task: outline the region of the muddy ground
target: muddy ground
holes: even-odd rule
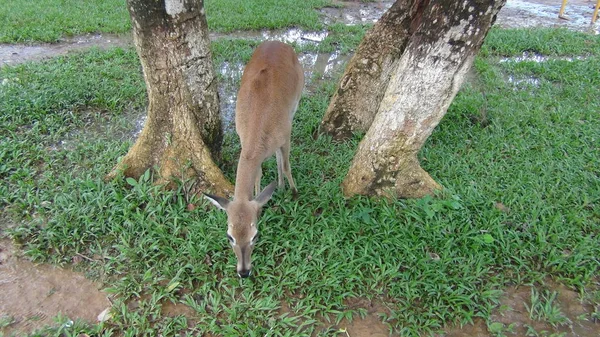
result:
[[[110,304],[108,297],[102,291],[103,285],[85,278],[82,274],[63,268],[46,265],[37,265],[27,261],[8,239],[0,239],[0,335],[21,334],[53,323],[53,319],[58,313],[74,319],[96,322],[99,316]],[[531,304],[531,288],[527,286],[506,289],[498,307],[493,313],[491,321],[508,336],[523,336],[534,330],[541,336],[549,336],[554,333],[561,336],[588,337],[600,335],[600,323],[590,320],[590,314],[595,309],[582,301],[579,294],[563,286],[548,281],[543,287],[558,292],[557,304],[566,319],[564,324],[555,326],[531,319],[528,308]],[[593,3],[586,0],[569,0],[565,13],[570,20],[558,19],[560,0],[509,0],[497,18],[496,25],[506,28],[515,27],[562,27],[599,34],[599,24],[590,25]],[[132,46],[132,38],[104,33],[67,38],[55,44],[27,45],[0,45],[0,66],[40,60],[94,47],[105,48]],[[368,311],[365,319],[357,318],[350,322],[344,320],[336,328],[349,336],[381,337],[389,335],[389,328],[379,315],[387,310],[384,304],[355,300],[348,302],[348,306],[355,309],[361,307]],[[357,1],[339,1],[345,8],[325,8],[321,10],[326,23],[339,22],[350,24],[376,21],[392,2],[388,1],[365,3]],[[342,69],[349,58],[335,54],[301,54],[301,61],[308,75],[315,73],[328,77]],[[306,32],[296,29],[272,32],[245,32],[229,34],[244,38],[275,39],[305,43],[317,43],[327,34],[323,32]],[[241,75],[239,65],[225,64],[221,70],[225,78],[232,79],[221,85],[220,92],[225,120],[231,120],[236,89],[234,84]],[[462,327],[448,327],[441,336],[461,337],[466,336],[493,336],[485,321],[476,318],[473,323]],[[163,309],[167,315],[184,314],[193,321],[193,310],[183,305],[166,304]],[[142,121],[137,123],[140,130],[144,117],[135,116]],[[218,38],[223,35],[212,34],[210,38]],[[126,137],[135,138],[135,131]]]
[[[80,319],[90,322],[95,322],[100,313],[111,306],[105,293],[101,291],[103,286],[86,278],[82,274],[74,272],[67,268],[62,268],[43,264],[37,265],[23,258],[10,241],[3,238],[0,242],[0,318],[3,322],[0,326],[0,333],[20,335],[46,325],[54,324],[54,318],[59,314],[72,319]],[[8,326],[2,328],[3,324]]]

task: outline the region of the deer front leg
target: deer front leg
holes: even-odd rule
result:
[[[276,150],[277,169],[278,173],[278,188],[280,188],[280,189],[284,187],[283,158],[281,148],[280,148]]]
[[[289,161],[290,147],[290,141],[288,140],[285,145],[281,147],[282,157],[283,171],[285,174],[292,190],[293,195],[296,196],[298,192],[293,179],[291,171],[291,166]]]

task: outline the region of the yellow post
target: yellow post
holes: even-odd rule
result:
[[[568,18],[564,16],[564,11],[566,6],[567,0],[562,0],[562,4],[560,9],[558,17],[562,19],[568,20]]]
[[[591,24],[594,24],[597,18],[599,9],[600,7],[600,0],[597,0],[594,12],[592,18]]]

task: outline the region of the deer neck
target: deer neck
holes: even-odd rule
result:
[[[234,199],[245,200],[251,201],[254,197],[254,186],[256,177],[261,164],[261,162],[256,158],[245,158],[242,154],[238,162],[238,166],[236,174],[236,180],[234,194]]]

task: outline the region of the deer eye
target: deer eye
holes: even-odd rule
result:
[[[227,234],[227,237],[230,242],[232,245],[235,244],[235,240],[231,235]]]

